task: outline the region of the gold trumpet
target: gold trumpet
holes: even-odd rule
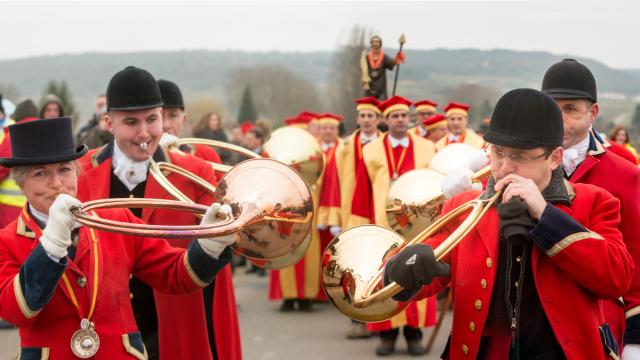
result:
[[[332,240],[323,253],[322,276],[323,288],[332,302],[341,313],[353,319],[365,322],[383,321],[392,317],[404,310],[409,303],[396,301],[392,297],[402,291],[402,287],[394,282],[383,287],[382,276],[385,263],[393,255],[407,246],[415,244],[431,237],[445,226],[462,215],[471,212],[460,226],[449,235],[445,241],[435,248],[434,253],[437,260],[441,260],[465,237],[500,196],[502,192],[498,192],[488,200],[475,199],[464,204],[443,216],[407,243],[404,238],[393,231],[383,227],[372,225],[358,226],[345,231]]]
[[[167,163],[158,164],[152,161],[150,168],[151,173],[168,192],[179,200],[143,199],[106,199],[88,202],[73,210],[78,222],[97,229],[133,235],[172,238],[187,238],[210,237],[235,233],[239,236],[233,248],[236,252],[265,267],[273,268],[297,262],[308,245],[307,234],[310,230],[313,214],[313,205],[310,191],[301,176],[289,166],[271,159],[253,159],[242,162],[227,172],[216,187],[185,170]],[[188,178],[213,193],[216,201],[231,205],[232,215],[215,225],[191,225],[185,226],[134,224],[112,221],[90,214],[91,210],[102,208],[133,207],[146,207],[163,208],[190,212],[201,216],[206,212],[207,206],[194,203],[170,183],[162,173],[163,170],[177,173]]]
[[[387,198],[386,209],[387,220],[391,228],[406,239],[413,238],[435,221],[445,200],[441,190],[442,183],[446,175],[468,164],[470,156],[479,150],[466,144],[451,144],[439,151],[432,160],[428,169],[418,169],[407,172],[398,178],[390,187]],[[474,174],[472,181],[477,182],[487,179],[490,175],[490,169],[488,166]]]

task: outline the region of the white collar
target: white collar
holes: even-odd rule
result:
[[[41,212],[35,209],[33,206],[29,205],[29,211],[34,218],[41,224],[42,224],[46,225],[48,221],[49,215]]]
[[[256,154],[260,154],[262,152],[262,148],[260,147],[258,147],[252,150],[252,151],[256,153]]]
[[[450,133],[449,135],[448,133],[448,138],[449,142],[458,142],[461,136],[456,134]]]
[[[389,134],[388,138],[393,149],[399,146],[406,148],[409,146],[409,140],[408,136],[405,136],[401,139],[397,139],[390,134]]]
[[[417,127],[419,135],[422,137],[425,137],[427,134],[427,132],[422,126],[418,125]]]
[[[321,143],[321,147],[323,151],[324,153],[335,146],[335,142],[328,143],[322,142]]]
[[[150,162],[149,160],[137,161],[129,158],[118,146],[117,141],[114,140],[114,147],[112,159],[112,167],[114,175],[131,191],[140,183],[144,182],[147,178],[148,167]]]
[[[371,136],[368,136],[363,133],[365,132],[360,131],[359,137],[360,141],[360,143],[364,145],[377,139],[377,133],[375,130]]]
[[[567,149],[564,150],[563,157],[563,163],[562,165],[564,170],[567,175],[571,175],[576,169],[586,158],[589,149],[590,137],[588,134],[583,140]]]

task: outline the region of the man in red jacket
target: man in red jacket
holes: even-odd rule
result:
[[[481,199],[490,199],[500,190],[499,205],[491,207],[465,239],[438,263],[431,246],[436,247],[462,222],[460,218],[425,243],[410,245],[398,253],[385,265],[385,282],[395,281],[406,289],[395,298],[402,301],[412,297],[419,299],[436,293],[450,283],[453,293],[454,318],[450,340],[443,357],[447,359],[506,359],[523,358],[548,359],[594,359],[617,358],[616,344],[600,309],[600,299],[615,299],[625,293],[631,281],[634,269],[633,260],[627,251],[618,228],[620,202],[606,191],[588,184],[572,184],[564,179],[561,166],[563,159],[563,130],[562,113],[552,98],[536,90],[518,89],[507,93],[496,104],[489,129],[484,138],[490,145],[491,177]],[[444,204],[444,213],[479,195],[476,190],[457,195]]]
[[[215,184],[215,174],[210,164],[192,155],[174,151],[165,151],[158,145],[162,132],[162,98],[157,82],[149,72],[139,68],[127,67],[112,78],[107,89],[107,122],[109,130],[114,134],[114,140],[103,147],[91,151],[80,160],[84,172],[78,182],[78,198],[84,201],[114,197],[125,197],[173,199],[152,176],[148,176],[149,158],[153,157],[155,161],[169,161]],[[131,284],[133,310],[150,358],[177,359],[241,359],[241,351],[238,321],[230,274],[218,276],[213,286],[207,286],[202,292],[184,296],[176,296],[153,292],[150,288],[134,277]],[[131,209],[134,215],[151,224],[165,224],[196,225],[198,220],[191,214],[162,209]],[[180,175],[170,174],[167,179],[189,198],[200,204],[209,204],[214,201],[212,195]],[[189,243],[180,240],[169,242],[175,246],[185,247]],[[227,266],[221,273],[230,271]]]
[[[601,140],[591,127],[599,115],[599,105],[597,101],[597,90],[595,78],[587,67],[573,59],[566,59],[551,66],[545,74],[542,85],[542,91],[554,98],[562,111],[565,131],[563,141],[564,154],[563,167],[567,178],[574,183],[582,183],[595,185],[606,190],[621,202],[621,219],[619,227],[628,250],[634,259],[640,259],[640,234],[637,230],[637,225],[640,220],[640,172],[637,167],[612,152],[608,143]],[[636,272],[628,292],[622,298],[623,302],[616,299],[603,302],[603,310],[618,343],[625,346],[624,357],[636,351],[635,359],[640,359],[640,272]]]

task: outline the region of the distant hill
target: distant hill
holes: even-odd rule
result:
[[[34,97],[38,99],[47,81],[54,79],[66,80],[81,112],[87,115],[96,94],[105,92],[108,80],[114,73],[128,65],[136,65],[148,69],[157,77],[177,81],[187,96],[208,96],[217,98],[223,103],[228,103],[224,93],[224,85],[228,74],[234,67],[273,64],[284,65],[297,74],[322,87],[330,81],[333,52],[286,53],[278,52],[263,53],[231,51],[172,51],[168,52],[98,53],[46,56],[0,61],[0,85],[15,86],[22,97]],[[492,87],[502,91],[517,87],[528,87],[539,88],[544,71],[553,63],[567,56],[541,52],[525,52],[508,50],[446,49],[428,50],[407,50],[407,62],[401,68],[399,89],[404,94],[415,98],[435,94],[436,100],[448,88],[465,83],[475,83]],[[640,93],[640,69],[622,70],[613,69],[593,59],[577,58],[592,70],[598,81],[598,89],[601,94],[615,94],[632,98]]]

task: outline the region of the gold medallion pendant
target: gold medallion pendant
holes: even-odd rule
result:
[[[94,324],[87,319],[82,319],[81,324],[80,323],[81,329],[77,330],[72,336],[70,345],[73,353],[79,358],[85,359],[93,357],[99,349],[100,341],[98,334],[94,330]]]

